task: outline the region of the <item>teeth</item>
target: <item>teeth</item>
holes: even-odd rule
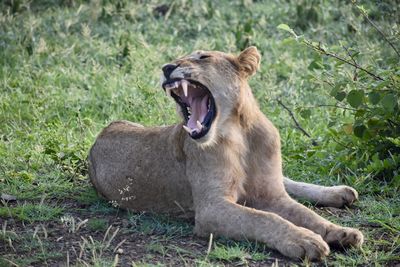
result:
[[[174,82],[174,88],[178,88],[179,86],[179,81],[175,81],[177,82]]]
[[[186,80],[182,80],[181,83],[181,84],[185,98],[186,97],[188,96],[188,85]]]
[[[183,125],[183,129],[186,131],[190,134],[192,133],[192,130],[188,127],[185,125]]]
[[[171,88],[166,88],[166,93],[168,97],[171,97]]]
[[[197,127],[199,131],[201,131],[203,127],[203,126],[200,121],[197,120]]]

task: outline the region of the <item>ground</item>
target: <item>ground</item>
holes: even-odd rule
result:
[[[0,3],[0,206],[0,266],[238,266],[309,266],[394,266],[400,263],[400,199],[395,188],[374,178],[372,174],[363,170],[348,169],[338,160],[337,141],[330,137],[327,126],[332,110],[316,107],[320,104],[334,104],[318,78],[313,63],[318,55],[301,45],[277,28],[280,23],[288,24],[309,38],[335,45],[341,39],[365,52],[373,62],[381,62],[376,57],[384,58],[390,50],[382,40],[352,9],[351,4],[344,1],[334,4],[323,1],[222,1],[190,1],[180,0],[172,2],[151,1],[146,4],[134,1],[79,1],[69,0],[47,1],[28,1],[20,0]],[[366,239],[362,249],[333,250],[329,257],[320,263],[290,260],[260,244],[246,241],[238,242],[221,238],[201,239],[192,235],[193,221],[156,214],[140,214],[121,210],[98,197],[87,179],[86,155],[98,132],[112,120],[125,119],[147,125],[167,125],[177,122],[173,103],[164,94],[159,85],[160,69],[164,63],[197,49],[237,52],[250,44],[257,46],[262,53],[262,67],[250,84],[262,110],[281,131],[285,174],[295,179],[325,185],[347,184],[357,189],[361,198],[354,206],[343,209],[317,207],[309,203],[303,203],[325,217],[339,224],[359,228],[364,234]],[[312,145],[313,141],[296,128],[292,118],[277,99],[291,110],[301,126],[319,145]],[[375,20],[383,29],[388,29],[389,22],[376,15]],[[323,64],[333,69],[337,66],[335,61],[324,59]],[[305,112],[303,107],[315,107]],[[370,64],[366,57],[361,63]]]

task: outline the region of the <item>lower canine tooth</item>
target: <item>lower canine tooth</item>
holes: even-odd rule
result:
[[[171,89],[169,88],[166,89],[166,93],[170,98],[171,96]]]
[[[183,125],[183,129],[186,131],[190,134],[192,133],[192,130],[188,127],[185,125]]]
[[[200,123],[201,122],[197,120],[197,127],[199,131],[201,131],[203,127],[204,126]]]

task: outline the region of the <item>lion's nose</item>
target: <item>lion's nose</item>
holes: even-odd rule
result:
[[[166,79],[168,79],[171,74],[178,66],[178,65],[171,64],[167,64],[162,67],[162,70]]]

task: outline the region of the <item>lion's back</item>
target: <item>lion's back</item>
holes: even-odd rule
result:
[[[140,211],[168,212],[169,210],[179,208],[179,205],[188,208],[191,204],[191,190],[185,175],[185,166],[184,161],[177,161],[174,144],[169,141],[174,133],[174,126],[145,128],[139,124],[123,121],[115,121],[105,128],[99,135],[89,154],[89,176],[98,193],[110,201],[115,201],[122,207]]]

